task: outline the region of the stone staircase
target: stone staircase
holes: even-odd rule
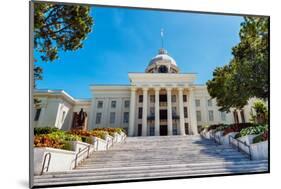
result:
[[[128,137],[125,144],[117,144],[107,151],[94,152],[89,158],[85,160],[74,170],[56,173],[47,173],[41,176],[34,176],[34,186],[53,185],[51,186],[88,183],[98,183],[114,181],[118,181],[137,180],[163,178],[195,176],[211,175],[232,174],[243,173],[264,172],[268,171],[268,161],[250,161],[247,156],[239,152],[227,145],[216,145],[213,141],[201,138],[200,136],[164,136],[156,137]]]

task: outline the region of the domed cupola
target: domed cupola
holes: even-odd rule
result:
[[[147,73],[179,73],[179,69],[175,61],[172,57],[168,55],[168,53],[165,49],[161,48],[158,53],[155,57],[151,59],[148,66],[145,71]]]

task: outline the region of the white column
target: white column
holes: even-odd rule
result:
[[[195,89],[191,88],[189,90],[189,108],[190,116],[189,114],[190,118],[190,126],[192,134],[198,134],[197,122],[196,113],[195,101],[194,96],[194,90]]]
[[[136,89],[133,87],[131,87],[131,91],[130,104],[129,124],[128,133],[129,136],[133,136],[134,135],[135,119],[135,105],[136,93]]]
[[[168,135],[173,135],[172,128],[172,109],[171,94],[171,90],[173,89],[169,88],[166,88],[167,92],[167,112],[168,116],[167,114],[168,118]]]
[[[180,120],[180,135],[185,135],[185,126],[184,117],[183,102],[183,88],[178,88],[179,94],[179,104]]]
[[[144,88],[142,89],[143,91],[143,103],[142,118],[142,136],[147,136],[147,96],[148,88]]]
[[[159,136],[160,134],[160,125],[159,110],[159,90],[160,90],[159,88],[155,88],[155,136]]]

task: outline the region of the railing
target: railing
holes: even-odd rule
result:
[[[167,102],[159,102],[160,107],[167,106]]]
[[[46,153],[44,156],[43,164],[42,167],[40,175],[42,175],[42,173],[43,175],[45,168],[47,173],[49,168],[51,157],[51,153],[49,152],[50,153]],[[46,168],[45,165],[47,157],[48,157],[48,163]]]
[[[232,147],[234,145],[233,141],[236,141],[237,143],[237,150],[240,151],[241,151],[249,155],[249,159],[252,160],[251,149],[249,145],[244,141],[244,142],[238,139],[236,139],[232,136],[230,134],[229,139],[229,143]],[[243,148],[239,147],[242,146],[238,144],[241,144],[248,148],[248,154]]]
[[[214,129],[211,133],[210,131],[210,139],[214,140],[215,143],[220,144],[221,144],[221,141],[220,136],[216,135],[215,136],[215,132]]]
[[[79,150],[75,157],[75,161],[74,168],[76,168],[78,164],[78,159],[82,154],[83,156],[86,151],[87,153],[87,159],[89,157],[90,151],[90,146],[92,145],[87,145],[86,147],[81,150],[81,148],[79,148]]]
[[[147,120],[155,120],[155,116],[156,115],[152,114],[147,116]]]
[[[108,151],[109,147],[109,140],[107,138],[106,143],[107,141],[106,148]],[[113,138],[110,138],[112,146],[113,146],[114,143]]]
[[[180,119],[180,116],[175,114],[172,114],[172,119]]]
[[[123,143],[126,143],[126,135],[124,134],[122,134],[122,139]]]

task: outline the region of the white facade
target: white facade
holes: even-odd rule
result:
[[[128,73],[130,85],[92,85],[90,89],[92,93],[92,99],[84,100],[75,99],[63,91],[41,90],[36,90],[34,96],[41,100],[41,104],[34,113],[35,117],[34,125],[38,127],[43,127],[47,126],[56,127],[65,130],[71,129],[72,125],[72,117],[74,112],[79,112],[82,107],[88,116],[88,120],[87,129],[107,127],[120,127],[125,128],[128,132],[129,136],[171,135],[198,134],[198,126],[208,125],[222,123],[249,122],[252,100],[250,100],[248,105],[244,108],[242,113],[238,112],[238,120],[234,118],[233,112],[227,113],[218,111],[219,107],[216,106],[216,101],[209,96],[206,85],[195,85],[196,74],[190,73],[179,73],[179,69],[174,59],[170,57],[165,49],[160,49],[159,52],[150,62],[144,73]]]

